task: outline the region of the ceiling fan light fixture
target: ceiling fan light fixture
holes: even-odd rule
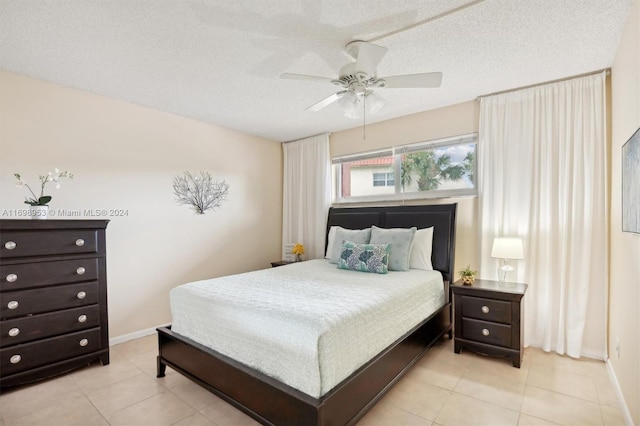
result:
[[[343,96],[339,99],[337,100],[336,104],[342,109],[346,109],[357,102],[357,98],[356,94],[352,91],[351,90],[347,90]]]
[[[346,118],[355,119],[359,119],[361,116],[361,112],[359,106],[361,103],[357,101],[355,101],[345,108],[344,109],[344,115]]]
[[[363,112],[372,115],[376,113],[384,106],[385,102],[383,98],[370,90],[363,92],[356,92],[349,89],[336,103],[343,112],[345,117],[352,119],[358,119],[362,117]]]
[[[359,97],[354,91],[348,90],[336,103],[344,113],[344,117],[355,119],[360,117],[360,112],[358,107],[359,103]]]
[[[370,92],[365,98],[365,104],[366,112],[372,115],[376,114],[383,107],[385,103],[383,98],[374,92]]]

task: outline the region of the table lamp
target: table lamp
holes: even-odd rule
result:
[[[503,237],[499,238],[494,238],[491,254],[491,257],[500,259],[500,265],[498,268],[498,274],[500,285],[512,285],[512,283],[507,283],[506,279],[508,273],[514,270],[510,263],[511,260],[517,260],[524,259],[523,250],[522,239],[518,238],[510,238]]]

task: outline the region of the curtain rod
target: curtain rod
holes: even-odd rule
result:
[[[531,88],[559,82],[566,81],[577,78],[584,77],[592,75],[596,75],[604,71],[606,71],[607,76],[611,74],[610,68],[605,68],[597,71],[585,73],[563,78],[557,79],[535,84],[528,85],[506,90],[500,91],[478,96],[475,100],[479,100],[482,98],[502,94]]]
[[[331,136],[332,132],[325,132],[318,134],[305,137],[304,137],[300,139],[286,141],[280,142],[283,144],[301,141],[307,139],[312,138],[318,136],[327,135],[327,137]]]

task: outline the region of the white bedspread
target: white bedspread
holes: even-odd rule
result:
[[[342,270],[324,260],[312,260],[279,267],[185,284],[172,290],[170,296],[173,319],[172,330],[281,381],[307,394],[317,398],[325,394],[363,364],[445,304],[442,277],[438,271],[411,270],[407,272],[390,272],[385,275]]]

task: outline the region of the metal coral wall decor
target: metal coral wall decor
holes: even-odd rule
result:
[[[173,186],[174,194],[179,205],[184,205],[191,206],[194,210],[196,214],[203,214],[208,210],[214,210],[220,207],[222,202],[226,200],[228,194],[229,186],[224,180],[220,181],[214,179],[211,173],[202,171],[197,175],[193,175],[188,171],[173,178]]]

